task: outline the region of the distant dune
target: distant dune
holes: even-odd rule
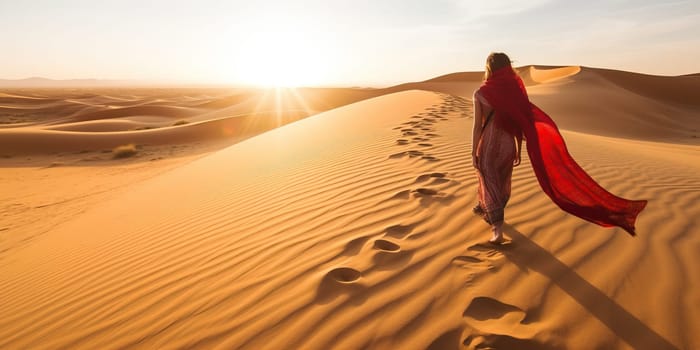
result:
[[[697,144],[700,108],[700,76],[679,76],[675,77],[657,76],[603,69],[574,66],[562,67],[536,66],[525,66],[516,69],[526,84],[531,100],[550,114],[562,129],[598,135],[686,144]],[[402,84],[386,90],[394,92],[409,89],[417,89],[440,92],[469,98],[481,83],[483,73],[468,72],[451,74],[417,83]]]
[[[700,131],[700,76],[661,77],[579,66],[519,66],[531,98],[559,124],[572,156],[604,187],[625,198],[650,200],[638,221],[636,239],[619,229],[605,229],[562,212],[542,192],[527,158],[513,173],[513,194],[507,208],[505,231],[510,244],[496,248],[486,243],[490,228],[470,211],[476,203],[477,179],[471,164],[472,91],[481,83],[482,72],[457,73],[383,89],[314,89],[280,90],[164,89],[2,90],[0,99],[0,349],[111,348],[360,349],[700,349],[700,288],[697,255],[700,244]],[[111,148],[126,144],[130,157],[117,157]]]
[[[198,141],[227,140],[234,142],[325,110],[382,94],[381,90],[365,89],[341,89],[304,88],[300,89],[259,90],[205,89],[140,89],[54,90],[12,91],[0,94],[0,151],[4,156],[15,156],[27,154],[43,154],[59,152],[96,151],[112,148],[125,143],[136,143],[142,145],[162,145],[183,144]],[[175,125],[180,120],[182,125]]]
[[[88,87],[92,88],[99,87],[128,86],[134,86],[143,85],[143,82],[123,80],[82,79],[70,79],[60,80],[37,77],[30,77],[32,78],[18,79],[0,79],[0,88],[71,88]]]

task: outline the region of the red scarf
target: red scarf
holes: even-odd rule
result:
[[[554,121],[545,113],[529,101],[523,82],[511,68],[505,67],[494,72],[481,86],[480,91],[498,114],[513,121],[521,130],[527,141],[527,152],[539,183],[544,192],[564,211],[604,227],[619,226],[633,236],[635,235],[635,219],[647,204],[646,200],[633,201],[615,196],[596,183],[575,161],[568,152],[566,145]]]

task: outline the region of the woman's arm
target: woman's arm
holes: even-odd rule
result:
[[[480,140],[482,129],[482,117],[483,112],[482,107],[479,96],[479,92],[478,90],[474,92],[473,99],[473,109],[474,115],[473,119],[472,142],[472,163],[474,168],[478,170],[478,161],[477,148]]]

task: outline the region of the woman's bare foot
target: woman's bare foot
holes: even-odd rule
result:
[[[504,243],[505,241],[505,239],[501,236],[500,238],[496,238],[496,237],[493,238],[488,241],[491,244],[496,245],[500,245]]]
[[[489,243],[497,245],[499,245],[505,242],[502,231],[502,222],[501,224],[493,225],[492,228],[493,235],[491,239],[490,238]]]

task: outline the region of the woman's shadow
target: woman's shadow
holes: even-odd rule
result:
[[[507,249],[499,249],[505,257],[525,271],[535,271],[547,277],[575,300],[628,344],[635,349],[678,349],[675,346],[622,307],[609,297],[583,278],[573,270],[554,256],[510,225],[504,224],[503,228],[505,233],[513,239]]]

